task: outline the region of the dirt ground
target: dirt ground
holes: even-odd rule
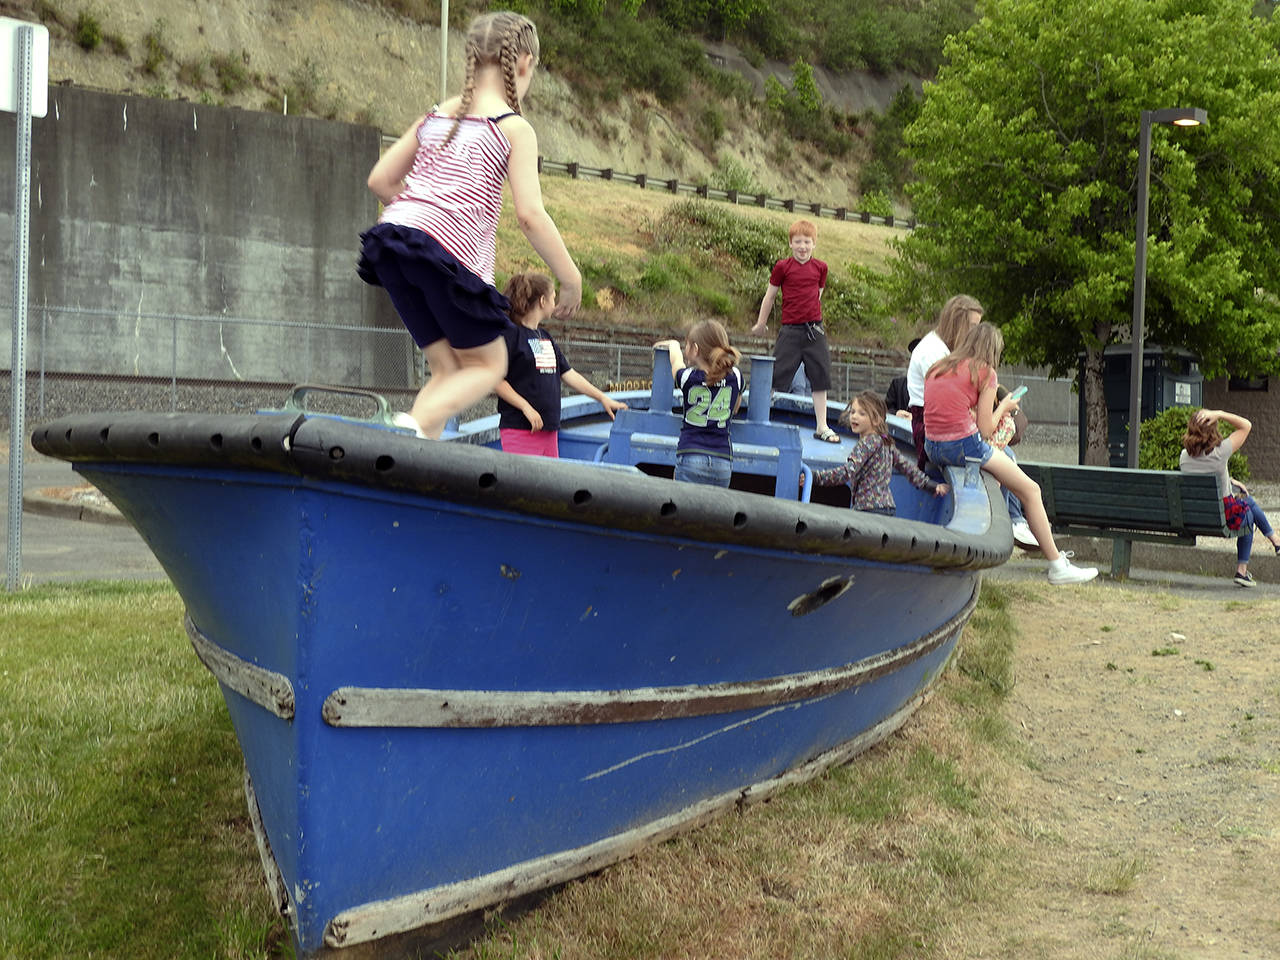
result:
[[[1016,684],[1005,708],[1027,757],[1005,785],[1026,884],[992,916],[979,914],[959,956],[967,958],[1280,958],[1280,728],[1280,600],[1224,593],[1223,597],[1181,596],[1154,588],[1085,586],[1062,589],[1007,583],[1021,636],[1016,646]]]

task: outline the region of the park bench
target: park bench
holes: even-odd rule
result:
[[[1048,517],[1055,534],[1112,538],[1113,542],[1112,578],[1123,579],[1129,575],[1133,541],[1194,546],[1199,536],[1236,537],[1241,532],[1228,528],[1215,476],[1151,470],[1020,462],[1022,469],[1039,484]]]

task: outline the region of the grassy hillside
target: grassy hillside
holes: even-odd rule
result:
[[[546,157],[735,189],[804,198],[853,209],[867,209],[866,193],[885,205],[902,175],[893,156],[900,116],[881,114],[888,97],[911,78],[904,74],[875,75],[870,82],[824,73],[818,77],[830,100],[823,100],[804,45],[765,62],[748,37],[730,32],[745,48],[721,45],[712,64],[705,37],[725,34],[712,24],[684,24],[671,5],[642,6],[635,17],[613,6],[593,14],[578,0],[514,0],[540,24],[543,69],[525,104]],[[174,4],[168,0],[0,0],[0,15],[43,23],[50,31],[49,81],[137,95],[365,123],[398,135],[441,95],[439,5],[416,0],[219,0],[215,3]],[[461,85],[462,30],[481,3],[452,3],[447,91]],[[846,101],[849,89],[878,92]],[[944,0],[929,0],[920,8],[927,11]]]
[[[719,317],[739,342],[754,322],[773,262],[787,254],[787,227],[801,215],[691,198],[609,182],[574,180],[561,176],[543,175],[544,198],[584,276],[583,323],[674,333],[702,316]],[[816,255],[830,265],[829,286],[823,302],[830,335],[835,342],[869,347],[900,348],[914,335],[916,318],[889,319],[880,282],[897,228],[809,217],[819,228]],[[522,269],[546,270],[518,230],[508,203],[499,235],[498,281]]]

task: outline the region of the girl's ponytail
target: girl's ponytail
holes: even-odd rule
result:
[[[504,293],[510,304],[509,315],[513,322],[518,322],[534,310],[543,297],[547,296],[554,291],[553,281],[545,274],[533,272],[514,274],[507,282]]]
[[[706,378],[709,385],[723,381],[742,358],[740,352],[730,344],[727,332],[721,323],[713,319],[706,319],[695,324],[688,334],[687,340],[698,347],[699,354],[707,368]]]

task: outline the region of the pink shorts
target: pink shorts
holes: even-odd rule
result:
[[[542,456],[558,458],[558,430],[533,431],[510,428],[500,428],[501,447],[504,452],[516,454]]]

